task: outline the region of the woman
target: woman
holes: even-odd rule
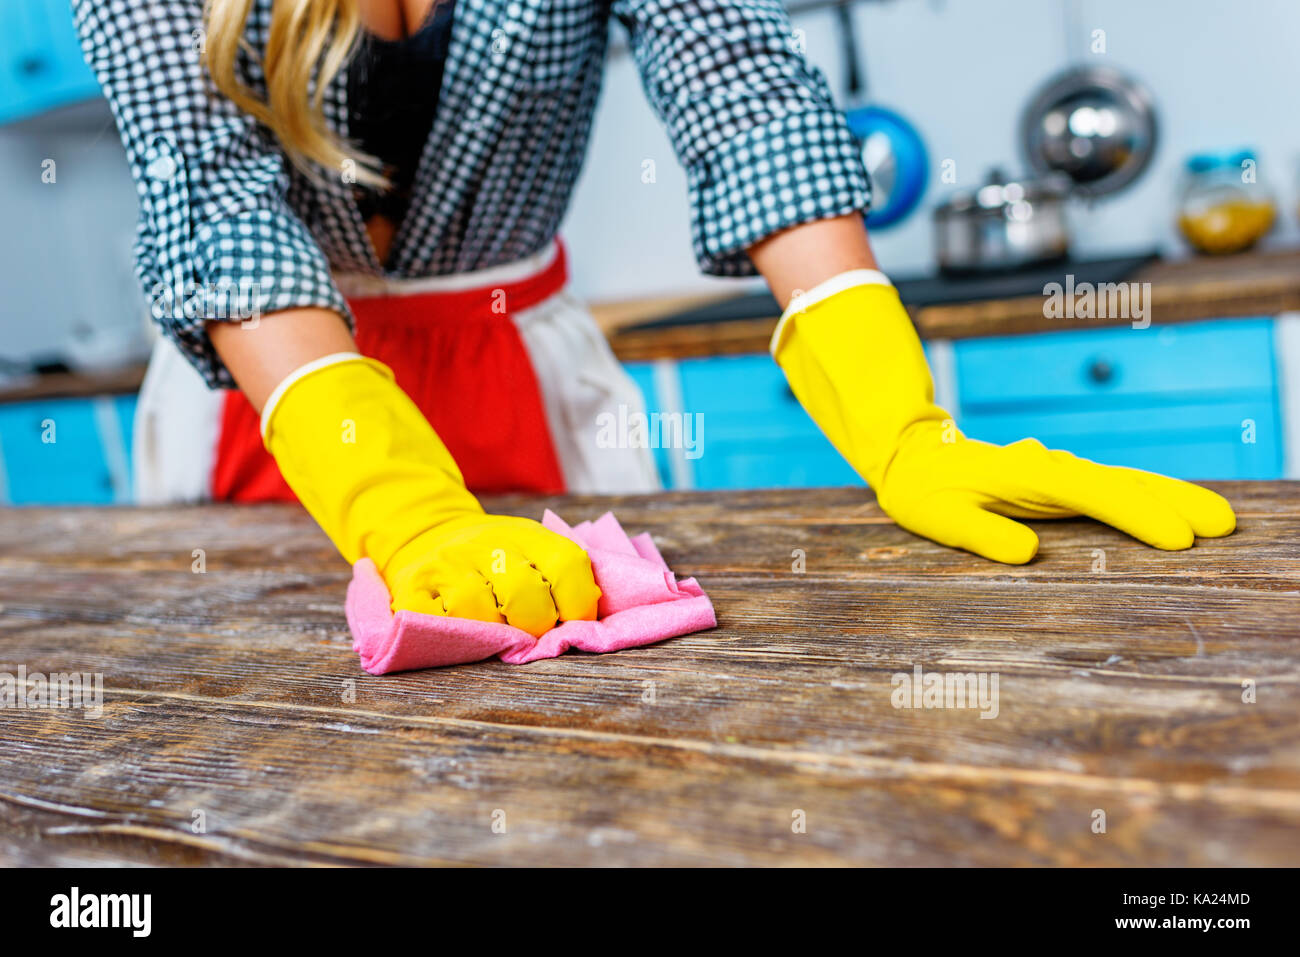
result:
[[[655,487],[645,451],[598,448],[594,438],[598,411],[640,401],[588,316],[565,292],[564,257],[554,238],[580,166],[600,82],[609,16],[624,22],[647,91],[689,176],[695,251],[703,271],[719,275],[762,274],[786,309],[771,348],[801,402],[903,527],[1001,562],[1026,563],[1037,551],[1037,536],[1014,519],[1091,515],[1162,549],[1233,531],[1235,517],[1222,497],[1182,481],[1082,461],[1028,439],[1003,448],[967,440],[933,401],[931,380],[917,337],[888,279],[877,270],[862,220],[871,192],[858,150],[819,75],[800,56],[778,0],[242,0],[75,0],[83,46],[114,110],[142,200],[137,268],[164,334],[142,394],[140,466],[156,497],[204,494],[233,502],[299,497],[349,561],[372,557],[389,585],[395,607],[513,624],[538,635],[562,619],[594,617],[598,589],[581,550],[529,520],[485,514],[472,491],[638,490]]]

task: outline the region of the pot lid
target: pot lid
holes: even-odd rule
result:
[[[1090,65],[1071,69],[1048,82],[1026,107],[1020,122],[1020,145],[1031,168],[1042,176],[1055,171],[1069,175],[1077,194],[1087,197],[1107,195],[1128,186],[1146,170],[1154,155],[1159,132],[1152,95],[1137,82],[1110,68]]]
[[[1001,213],[1008,207],[1014,207],[1022,203],[1031,203],[1047,200],[1065,200],[1070,193],[1070,185],[1068,179],[1062,176],[1052,176],[1035,179],[1008,179],[1001,170],[996,168],[991,170],[984,184],[977,189],[956,192],[933,210],[936,217],[984,212]]]

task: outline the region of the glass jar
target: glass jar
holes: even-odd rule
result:
[[[1227,254],[1247,250],[1271,230],[1276,217],[1276,204],[1272,193],[1259,178],[1255,154],[1250,149],[1230,152],[1194,154],[1187,159],[1178,213],[1178,227],[1192,246],[1207,254]]]

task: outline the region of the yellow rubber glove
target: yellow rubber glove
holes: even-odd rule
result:
[[[290,486],[349,563],[367,556],[374,561],[391,591],[392,608],[511,624],[537,636],[554,626],[557,620],[594,619],[599,595],[587,554],[576,544],[528,519],[487,514],[467,488],[451,455],[416,406],[397,385],[389,368],[376,361],[345,353],[308,364],[289,377],[270,398],[263,413],[263,438]]]
[[[1115,527],[1156,548],[1172,550],[1191,547],[1195,536],[1216,537],[1232,533],[1236,521],[1229,502],[1214,492],[1189,483],[1138,470],[1105,466],[1046,448],[1033,438],[1000,447],[964,437],[949,414],[933,402],[933,384],[921,344],[895,289],[881,273],[865,269],[842,275],[793,300],[774,335],[771,349],[798,399],[840,452],[875,491],[881,508],[903,528],[942,544],[1012,565],[1028,562],[1037,553],[1038,538],[1030,528],[1012,519],[1058,518],[1085,515]]]

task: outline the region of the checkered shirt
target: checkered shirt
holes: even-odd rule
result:
[[[524,258],[554,238],[580,170],[600,87],[611,17],[625,25],[644,87],[687,173],[695,255],[703,272],[727,277],[754,274],[745,248],[783,228],[867,209],[871,191],[859,148],[834,105],[824,77],[807,63],[779,0],[459,0],[438,110],[387,265],[377,260],[356,204],[351,169],[302,171],[287,160],[271,133],[215,91],[200,64],[203,35],[202,0],[71,0],[84,53],[112,106],[140,198],[136,269],[155,318],[214,388],[234,385],[204,331],[208,319],[235,319],[298,307],[327,307],[353,320],[332,276],[341,272],[412,278],[472,271]],[[323,93],[326,120],[337,134],[348,137],[347,81],[342,73]],[[272,0],[253,0],[244,38],[252,52],[266,49]],[[257,55],[240,61],[241,78],[259,96],[266,90]]]

